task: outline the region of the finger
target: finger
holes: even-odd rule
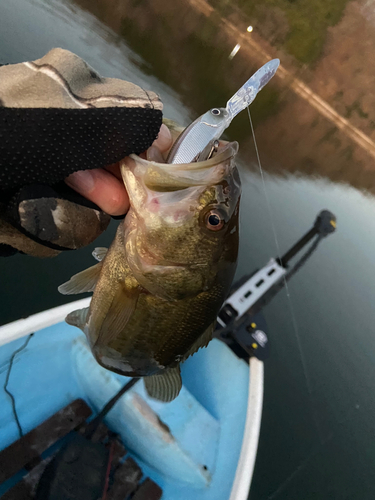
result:
[[[75,190],[83,196],[96,204],[105,212],[111,215],[121,215],[127,212],[129,205],[129,199],[122,182],[109,172],[102,169],[95,169],[75,172],[65,179],[66,184]]]
[[[170,132],[168,128],[165,124],[162,124],[157,139],[153,142],[153,146],[155,146],[162,152],[164,152],[168,150],[172,145],[172,137]]]
[[[119,162],[112,164],[105,167],[105,170],[107,170],[117,178],[121,181],[122,185],[123,183],[120,168]]]
[[[146,159],[149,161],[151,161],[159,163],[165,163],[165,159],[163,158],[162,154],[158,148],[154,146],[152,146],[147,150],[146,155]]]

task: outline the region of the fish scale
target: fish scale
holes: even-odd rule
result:
[[[174,365],[177,356],[183,358],[185,353],[202,334],[216,319],[216,303],[224,301],[226,288],[223,284],[219,283],[208,292],[188,300],[182,300],[173,303],[156,298],[145,295],[128,325],[128,331],[137,331],[136,337],[131,336],[123,337],[110,343],[110,347],[123,351],[126,349],[128,361],[132,358],[133,351],[139,360],[139,348],[147,342],[151,352],[155,352],[155,361],[162,366]],[[152,335],[150,335],[150,325],[152,325]]]

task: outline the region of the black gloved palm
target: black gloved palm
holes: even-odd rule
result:
[[[145,91],[133,84],[119,80],[102,78],[78,56],[61,49],[54,49],[38,61],[0,67],[0,254],[8,255],[17,250],[36,256],[52,256],[62,250],[79,248],[92,242],[108,225],[110,218],[95,205],[66,186],[62,180],[75,171],[104,167],[114,163],[131,153],[139,153],[147,149],[157,137],[162,121],[162,104],[154,93]]]

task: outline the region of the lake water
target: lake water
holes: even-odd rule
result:
[[[282,254],[310,228],[318,212],[326,207],[337,216],[337,231],[323,241],[310,259],[289,283],[290,298],[282,290],[264,310],[269,329],[273,353],[265,365],[265,399],[258,455],[250,496],[251,500],[278,499],[375,499],[375,200],[372,193],[375,182],[374,158],[356,142],[356,133],[342,132],[309,100],[293,92],[296,82],[274,82],[254,110],[257,137],[265,176],[265,187],[260,179],[249,124],[242,116],[229,132],[229,137],[240,140],[240,163],[243,185],[241,212],[241,240],[238,277],[260,267],[277,254],[272,228],[273,223]],[[165,103],[164,115],[185,125],[212,105],[223,106],[233,87],[241,85],[259,63],[259,51],[253,58],[244,44],[232,62],[228,57],[233,44],[223,31],[213,29],[222,26],[224,13],[231,21],[237,13],[209,10],[209,23],[202,13],[203,6],[212,9],[211,5],[199,2],[194,6],[181,0],[181,8],[155,6],[145,1],[117,3],[113,1],[74,2],[13,0],[0,3],[0,63],[14,63],[38,58],[56,46],[71,50],[83,58],[103,75],[126,79],[157,92]],[[294,33],[289,8],[280,0],[278,10],[278,39],[261,42],[273,18],[259,10],[253,15],[264,24],[255,41],[280,58],[287,68],[359,131],[363,130],[371,142],[374,105],[363,90],[372,77],[371,72],[357,82],[353,67],[348,66],[347,82],[353,82],[348,91],[340,69],[324,72],[324,63],[349,40],[337,43],[348,17],[359,23],[363,17],[368,32],[362,41],[372,40],[372,2],[347,4],[333,25],[325,28],[321,51],[311,62],[306,54],[287,46]],[[40,260],[20,255],[0,260],[0,325],[64,302],[68,299],[58,294],[56,287],[75,273],[94,263],[90,253],[95,246],[108,246],[118,223],[112,222],[110,228],[91,247],[48,260]],[[266,198],[270,199],[272,223]],[[346,60],[351,61],[351,53],[348,47]],[[182,14],[186,22],[178,26]],[[184,42],[179,37],[185,29]]]

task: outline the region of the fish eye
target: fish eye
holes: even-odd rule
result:
[[[217,231],[221,229],[224,225],[224,220],[219,212],[215,210],[212,210],[206,214],[206,227],[211,230],[213,231]]]
[[[220,115],[220,110],[216,108],[215,108],[211,110],[211,113],[216,116]]]

